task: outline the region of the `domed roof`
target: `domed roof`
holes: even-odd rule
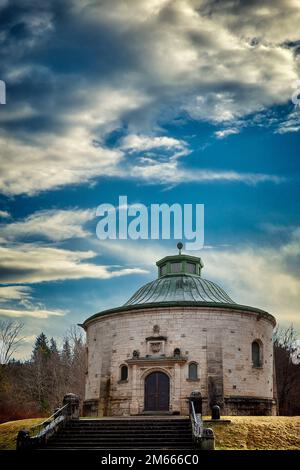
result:
[[[157,262],[159,278],[141,287],[124,305],[124,306],[171,302],[207,302],[231,304],[235,303],[226,293],[223,289],[213,282],[202,278],[201,275],[201,270],[204,266],[201,258],[181,254],[181,245],[179,244],[180,248],[179,255],[173,256],[168,256]]]
[[[235,303],[226,293],[223,289],[213,282],[202,278],[200,276],[194,275],[183,274],[181,275],[166,275],[143,286],[124,304],[126,306],[139,304],[143,304],[163,302],[203,302],[226,303],[231,304]]]

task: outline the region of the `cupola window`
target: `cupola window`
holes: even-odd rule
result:
[[[173,262],[175,263],[171,263],[171,272],[174,273],[178,273],[182,271],[182,263],[180,262]]]
[[[196,265],[197,264],[188,262],[187,265],[187,272],[192,274],[196,274]]]
[[[162,266],[161,265],[160,271],[160,275],[162,276],[167,274],[167,264],[166,264]]]

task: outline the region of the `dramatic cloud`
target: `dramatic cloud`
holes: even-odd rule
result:
[[[102,279],[108,279],[125,275],[146,272],[138,268],[116,268],[108,266],[93,264],[87,261],[93,259],[97,254],[91,251],[73,251],[30,244],[19,244],[21,245],[0,248],[0,269],[2,273],[1,280],[2,283],[38,283],[48,281],[89,278]]]
[[[74,133],[63,137],[46,136],[37,138],[34,143],[25,143],[19,140],[6,137],[0,137],[0,153],[5,158],[2,158],[0,180],[0,189],[4,194],[15,195],[26,193],[32,195],[41,191],[56,188],[68,184],[76,184],[86,182],[97,176],[113,174],[114,168],[120,159],[119,152],[101,148],[93,144],[84,130],[74,130]]]
[[[17,285],[19,286],[1,286],[0,289],[0,302],[2,303],[7,302],[13,300],[19,300],[30,299],[32,290],[31,287],[27,286],[23,286]]]
[[[2,77],[7,83],[8,101],[0,119],[3,129],[0,141],[1,165],[0,191],[6,195],[33,194],[67,185],[90,182],[94,179],[108,176],[129,179],[132,152],[157,150],[166,157],[146,166],[146,180],[158,181],[157,172],[173,177],[172,184],[182,181],[172,170],[174,156],[187,155],[188,149],[184,142],[165,134],[164,126],[179,116],[229,127],[216,133],[217,139],[232,134],[239,119],[291,100],[292,84],[299,76],[299,63],[297,51],[300,10],[294,0],[249,2],[227,1],[164,0],[116,1],[66,1],[63,10],[57,1],[53,0],[44,5],[26,4],[26,12],[21,1],[2,4],[3,26],[0,40],[1,52]],[[107,143],[107,138],[115,132],[121,132],[123,139],[113,147]],[[183,161],[176,167],[183,176],[187,170],[187,163]],[[133,172],[140,178],[144,171],[144,166],[137,165]],[[288,131],[298,131],[298,124],[291,122]],[[199,168],[208,176],[209,168]]]
[[[83,228],[84,224],[95,217],[95,210],[91,209],[82,210],[78,209],[62,210],[54,210],[44,210],[36,212],[32,214],[23,220],[17,222],[13,222],[0,226],[0,234],[7,239],[15,239],[26,238],[34,236],[42,237],[54,241],[60,241],[80,237],[85,237],[90,234]]]

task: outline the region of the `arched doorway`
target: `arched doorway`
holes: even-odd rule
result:
[[[170,383],[168,375],[160,371],[156,371],[148,375],[145,380],[145,402],[144,411],[169,411],[169,403],[170,387]]]

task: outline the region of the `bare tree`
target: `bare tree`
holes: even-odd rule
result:
[[[86,353],[85,338],[82,329],[77,326],[72,325],[67,332],[65,337],[68,341],[72,352],[71,362],[71,366],[72,374],[70,375],[69,386],[70,390],[75,393],[83,400],[84,396],[85,381],[86,361]]]
[[[20,346],[23,339],[20,334],[24,326],[24,324],[17,321],[9,320],[0,320],[0,364],[6,364],[9,362],[13,355]]]
[[[299,400],[300,372],[300,365],[294,365],[291,358],[294,351],[297,338],[297,334],[292,324],[287,328],[283,328],[277,327],[274,334],[274,347],[276,372],[277,390],[279,414],[284,415],[297,414],[300,405]]]

